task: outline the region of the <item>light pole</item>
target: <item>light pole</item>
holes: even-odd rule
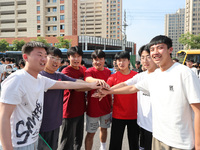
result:
[[[82,19],[83,25],[83,31],[84,33],[82,35],[82,27],[81,29],[82,43],[82,50],[84,50],[84,46],[85,34],[85,20],[86,16],[85,16],[81,6],[80,7],[81,13],[83,17]]]

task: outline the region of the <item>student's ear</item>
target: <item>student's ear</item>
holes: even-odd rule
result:
[[[172,53],[173,49],[173,47],[169,48],[169,53]]]
[[[23,59],[26,61],[28,61],[28,57],[27,54],[23,54]]]

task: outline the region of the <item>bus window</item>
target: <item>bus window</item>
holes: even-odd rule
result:
[[[193,60],[195,62],[200,62],[200,50],[181,50],[177,52],[177,59],[179,59],[179,62],[185,64],[185,61],[188,60]]]

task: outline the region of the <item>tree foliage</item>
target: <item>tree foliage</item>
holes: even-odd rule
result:
[[[17,51],[21,51],[22,47],[25,43],[25,41],[24,40],[18,41],[19,40],[15,40],[11,43],[13,44],[12,49],[12,50]]]
[[[9,44],[5,39],[1,39],[3,40],[0,40],[0,51],[3,52],[4,52],[9,49]]]
[[[69,48],[71,43],[71,40],[65,39],[63,38],[65,37],[57,37],[57,38],[59,42],[60,43],[56,43],[55,47],[60,48]]]
[[[44,37],[38,37],[35,39],[30,40],[32,41],[36,41],[41,42],[47,46],[49,47],[50,45]]]
[[[185,46],[186,46],[187,49],[200,49],[200,34],[197,35],[191,34],[189,32],[185,34],[182,34],[180,38],[179,37],[179,42]]]

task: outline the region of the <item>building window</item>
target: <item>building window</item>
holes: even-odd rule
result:
[[[48,8],[48,12],[50,12],[50,8]]]
[[[40,16],[37,16],[37,21],[40,21]]]
[[[60,20],[64,20],[64,15],[60,15]]]
[[[64,29],[64,25],[60,25],[60,29],[63,30]]]
[[[55,17],[57,16],[53,17],[53,21],[57,21],[57,17]]]
[[[55,7],[53,7],[53,12],[57,12],[57,8]]]
[[[37,11],[40,11],[40,6],[37,6]]]
[[[58,0],[53,0],[53,3],[56,3],[57,1]]]
[[[64,34],[60,34],[60,36],[64,36]]]
[[[50,0],[47,0],[48,3],[50,3]]]
[[[61,5],[60,8],[60,10],[64,10],[64,5]]]
[[[37,30],[40,30],[40,25],[37,25]]]
[[[40,0],[37,0],[37,2],[40,2]]]
[[[48,17],[47,20],[50,21],[50,17]]]
[[[57,26],[53,26],[53,31],[57,31]]]
[[[50,31],[50,26],[49,27],[48,25],[47,30]]]

